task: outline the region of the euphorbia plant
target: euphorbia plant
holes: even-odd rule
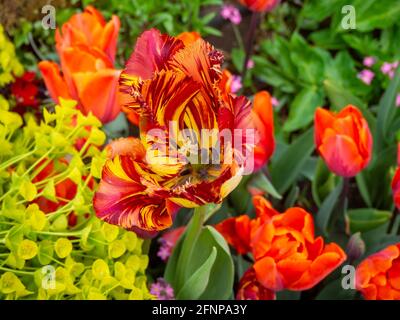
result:
[[[25,114],[24,120],[16,113],[0,109],[0,143],[11,148],[2,148],[0,170],[0,299],[104,299],[108,298],[121,299],[149,299],[153,297],[148,292],[145,272],[149,259],[142,249],[143,240],[134,234],[102,222],[94,216],[92,206],[93,190],[95,179],[99,177],[104,160],[104,156],[100,149],[105,140],[105,134],[99,129],[101,122],[91,114],[84,116],[75,108],[76,102],[60,99],[61,104],[56,106],[53,113],[44,108],[44,118],[39,124],[31,114]]]

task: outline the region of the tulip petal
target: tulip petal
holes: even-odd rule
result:
[[[325,130],[332,127],[335,120],[335,118],[333,114],[328,110],[321,108],[317,108],[315,115],[314,123],[315,125],[315,143],[317,147],[317,149],[319,148],[322,142]]]
[[[255,147],[254,152],[254,157],[255,161],[254,170],[256,171],[262,168],[267,162],[272,155],[274,151],[275,146],[274,133],[273,110],[272,106],[271,97],[269,93],[265,91],[261,91],[255,95],[254,100],[253,112],[254,124],[254,128],[256,128],[259,134],[260,139]]]
[[[266,288],[260,284],[257,280],[254,269],[250,267],[250,269],[246,271],[240,280],[239,285],[238,291],[236,297],[237,300],[275,300],[276,298],[275,292]]]
[[[276,264],[273,258],[269,257],[265,257],[256,261],[253,266],[258,282],[266,288],[273,291],[277,291],[281,290],[285,287],[284,280],[279,272]]]
[[[120,108],[116,97],[117,95],[118,83],[120,72],[119,70],[109,69],[103,69],[96,72],[78,72],[73,74],[73,79],[77,87],[80,104],[85,115],[91,112],[104,123],[108,123],[116,118],[120,111]]]
[[[139,77],[143,80],[150,79],[154,73],[159,72],[162,70],[166,69],[168,63],[172,56],[179,50],[183,49],[184,45],[182,41],[164,34],[162,35],[157,29],[150,29],[152,30],[145,31],[138,39],[133,53],[126,64],[126,68],[122,74],[122,78],[127,77],[127,78],[134,77]]]
[[[59,67],[56,63],[48,61],[41,61],[38,65],[39,69],[41,72],[47,88],[51,97],[54,101],[58,103],[60,97],[65,99],[69,99],[73,98],[70,94],[66,83],[62,76],[61,76]]]
[[[141,177],[136,173],[134,161],[128,156],[118,156],[111,160],[107,160],[103,170],[103,176],[94,199],[94,206],[97,216],[109,223],[118,225],[131,230],[135,228],[139,228],[146,231],[157,231],[165,229],[171,226],[172,222],[172,213],[168,210],[165,198],[165,194],[150,194],[149,187],[142,184]]]
[[[325,133],[325,137],[323,142],[319,149],[320,154],[326,161],[328,167],[332,171],[341,176],[346,177],[353,177],[364,168],[367,164],[360,155],[358,149],[353,140],[346,136],[341,135],[337,135],[333,133],[329,134]]]
[[[225,220],[217,225],[216,224],[216,229],[221,233],[228,243],[236,249],[239,254],[245,254],[250,251],[250,219],[247,215],[243,215],[238,217],[233,217]]]
[[[129,137],[127,138],[120,138],[111,142],[106,146],[107,158],[112,159],[118,155],[129,156],[136,161],[142,161],[146,155],[146,151],[143,145],[139,139],[134,137]]]
[[[116,52],[116,48],[118,39],[118,35],[120,27],[120,21],[118,17],[118,16],[113,15],[111,21],[110,21],[105,25],[101,39],[100,38],[101,42],[100,46],[108,56],[113,63],[114,63]]]
[[[302,275],[299,280],[287,286],[288,289],[293,290],[306,290],[311,288],[314,286],[344,262],[346,258],[346,256],[342,249],[335,244],[332,243],[325,247],[324,253],[319,256],[313,261],[308,269]]]

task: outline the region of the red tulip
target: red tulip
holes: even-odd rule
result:
[[[250,267],[250,269],[246,271],[240,280],[238,290],[236,296],[236,300],[275,300],[276,296],[275,292],[266,288],[259,283],[256,277],[254,269]]]
[[[383,250],[376,253],[368,257],[359,264],[356,271],[356,287],[363,295],[366,300],[400,300],[400,243],[397,244],[389,246]]]
[[[347,177],[352,177],[356,175],[368,165],[371,159],[373,142],[371,133],[367,122],[357,108],[351,105],[349,105],[337,114],[321,108],[317,109],[315,115],[315,141],[318,152],[324,160],[331,171],[340,176]]]
[[[257,283],[266,289],[276,291],[287,289],[297,291],[306,290],[313,287],[344,262],[346,255],[336,243],[324,244],[323,237],[314,237],[314,224],[312,215],[300,208],[291,208],[282,214],[273,209],[270,203],[262,197],[256,196],[253,200],[256,211],[256,218],[252,220],[243,216],[232,218],[220,223],[217,227],[229,244],[235,247],[242,254],[250,251],[255,261],[253,267]]]
[[[249,10],[257,12],[265,12],[270,11],[273,9],[279,4],[280,0],[239,0],[240,3],[248,8]]]
[[[398,210],[399,209],[400,211],[400,168],[397,168],[391,184],[392,189],[393,197],[394,202]]]
[[[257,128],[259,135],[259,140],[254,149],[254,158],[255,162],[254,166],[254,170],[258,170],[262,168],[268,161],[272,155],[274,151],[275,147],[274,132],[274,126],[273,109],[270,94],[266,91],[261,91],[256,94],[254,98],[253,112],[253,119],[255,128]]]

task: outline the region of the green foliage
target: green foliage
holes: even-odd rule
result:
[[[22,75],[23,71],[23,67],[18,60],[15,53],[15,48],[12,42],[7,38],[2,25],[0,23],[0,88],[13,81],[14,76],[18,76]]]
[[[179,240],[170,258],[169,258],[164,277],[173,286],[177,299],[228,299],[232,292],[234,272],[233,263],[228,246],[223,237],[211,226],[202,226],[208,210],[213,210],[212,206],[204,206],[196,210],[186,230]]]

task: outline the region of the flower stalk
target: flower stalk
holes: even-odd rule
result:
[[[245,57],[242,70],[242,74],[241,76],[244,82],[247,73],[248,67],[248,62],[253,52],[256,33],[260,18],[260,13],[258,12],[253,12],[251,18],[249,29],[247,36],[247,40],[245,52]]]

